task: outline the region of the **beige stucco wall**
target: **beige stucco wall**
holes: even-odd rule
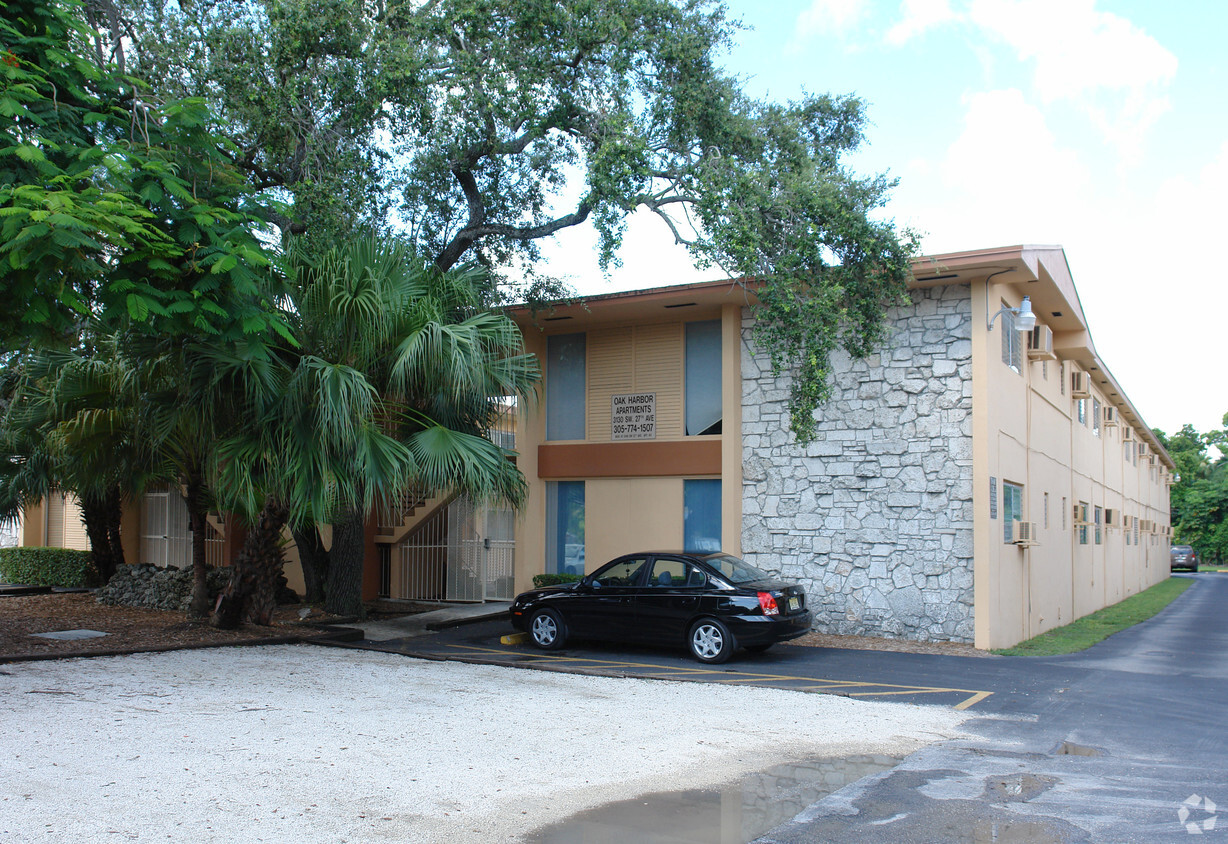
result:
[[[1080,502],[1087,502],[1091,522],[1096,507],[1168,524],[1168,492],[1157,468],[1133,464],[1124,457],[1123,425],[1093,427],[1093,399],[1086,399],[1086,424],[1079,423],[1076,400],[1070,395],[1070,373],[1078,364],[1074,359],[1054,361],[1025,360],[1019,373],[1001,360],[1001,318],[990,331],[985,323],[1003,302],[1018,307],[1024,291],[1017,285],[986,282],[974,285],[974,313],[986,315],[974,321],[974,355],[976,644],[980,647],[1005,647],[1127,598],[1168,576],[1168,538],[1161,535],[1141,536],[1142,545],[1126,544],[1123,530],[1102,525],[1097,545],[1094,525],[1088,528],[1088,544],[1080,544],[1072,512]],[[1028,547],[1004,543],[1003,484],[1009,482],[1024,486],[1024,520],[1037,524],[1039,544]],[[995,479],[998,518],[990,518],[990,478]],[[1105,407],[1114,403],[1095,385],[1091,393]],[[1038,312],[1039,324],[1044,324],[1045,314]]]

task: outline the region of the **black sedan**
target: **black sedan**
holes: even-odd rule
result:
[[[801,586],[783,582],[736,557],[724,553],[642,552],[617,558],[575,583],[534,590],[517,596],[510,609],[513,626],[528,633],[536,646],[548,650],[560,649],[569,638],[610,640],[670,645],[686,643],[697,660],[708,663],[724,663],[739,646],[759,653],[775,643],[799,637],[810,631],[811,618]]]

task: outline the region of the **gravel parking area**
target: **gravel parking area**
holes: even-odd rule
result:
[[[708,787],[787,761],[863,753],[903,754],[958,733],[962,715],[945,708],[874,702],[780,690],[590,677],[463,664],[418,661],[387,654],[292,645],[255,648],[242,647],[0,665],[0,841],[70,842],[127,840],[365,842],[506,841],[586,808],[652,791]]]

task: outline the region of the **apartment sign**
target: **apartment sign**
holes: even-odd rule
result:
[[[613,440],[632,440],[655,439],[656,433],[655,422],[655,393],[618,394],[611,397],[611,431]]]

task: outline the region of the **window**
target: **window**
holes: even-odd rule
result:
[[[647,585],[653,587],[691,588],[705,586],[707,579],[702,571],[677,559],[663,558],[655,558]]]
[[[720,434],[722,426],[722,371],[721,320],[687,323],[685,334],[685,432],[687,436]]]
[[[586,338],[583,333],[547,337],[546,396],[546,440],[581,440],[585,438],[586,370]]]
[[[1016,329],[1015,316],[1010,310],[1005,310],[1001,312],[1002,344],[1002,361],[1017,372],[1022,372],[1022,342],[1021,333]],[[1004,300],[1001,307],[1006,308],[1010,307]]]
[[[1048,360],[1042,360],[1042,376],[1043,380],[1048,380]]]
[[[1064,531],[1067,527],[1067,498],[1062,496],[1061,507],[1061,529]]]
[[[639,557],[614,562],[604,567],[595,574],[592,581],[596,585],[607,587],[629,587],[635,585],[639,579],[647,562],[647,558]]]
[[[1023,519],[1023,486],[1004,481],[1002,485],[1003,491],[1003,524],[1004,542],[1008,544],[1013,541],[1013,525],[1014,521]]]
[[[563,481],[559,482],[547,482],[547,522],[546,573],[585,575],[585,489],[583,481]]]
[[[1077,506],[1078,536],[1080,545],[1088,545],[1088,528],[1089,506],[1086,502],[1080,502]]]
[[[1124,542],[1126,546],[1132,545],[1131,538],[1131,521],[1129,516],[1123,516],[1124,538]]]
[[[1043,495],[1043,525],[1046,530],[1050,528],[1049,517],[1049,493],[1045,492]]]
[[[1101,405],[1098,399],[1092,398],[1092,422],[1093,434],[1098,437],[1100,436],[1101,426]]]
[[[989,480],[990,519],[996,520],[998,516],[997,479],[991,476]]]
[[[1059,365],[1059,376],[1060,394],[1064,396],[1066,393],[1066,384],[1067,380],[1065,363],[1064,362]]]
[[[1079,399],[1076,401],[1077,411],[1077,417],[1079,424],[1086,426],[1087,405],[1085,399]]]
[[[685,550],[692,552],[713,552],[721,550],[721,482],[718,478],[710,480],[684,480],[684,508],[683,521]]]
[[[1102,532],[1103,510],[1101,506],[1094,506],[1094,541],[1096,545],[1102,544]]]

